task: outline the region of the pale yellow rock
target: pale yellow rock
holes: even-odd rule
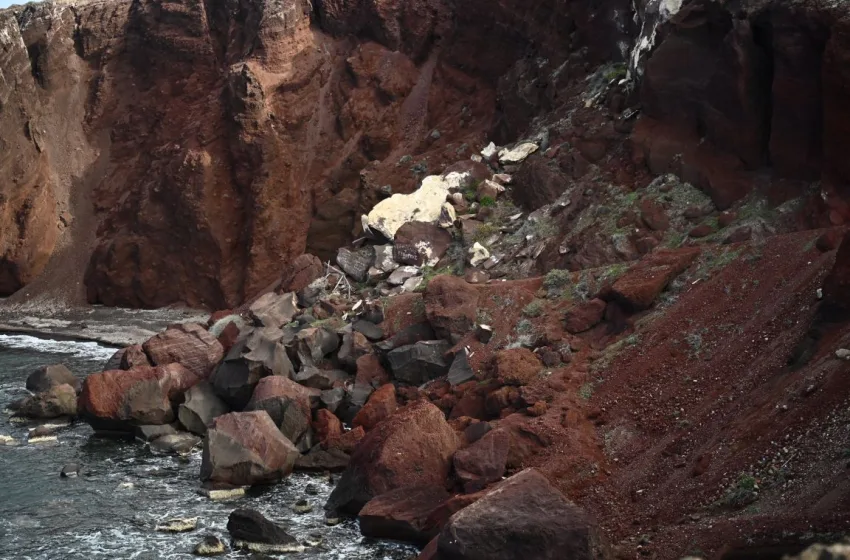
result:
[[[521,143],[511,149],[504,149],[499,152],[499,161],[503,164],[517,164],[522,162],[530,155],[537,151],[539,147],[537,144],[526,142],[525,143]]]
[[[418,190],[408,195],[396,194],[378,203],[368,215],[364,215],[362,219],[364,230],[379,233],[388,239],[393,239],[398,229],[407,222],[414,221],[436,223],[440,220],[449,190],[449,183],[440,176],[428,176],[423,180],[422,184]]]

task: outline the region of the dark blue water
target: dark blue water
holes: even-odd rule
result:
[[[253,507],[281,524],[300,540],[321,536],[323,544],[285,558],[352,560],[403,560],[416,557],[416,549],[392,543],[374,541],[362,538],[353,520],[334,527],[325,526],[322,507],[332,487],[324,478],[295,474],[284,483],[231,502],[214,502],[198,494],[200,452],[185,459],[156,455],[140,442],[125,442],[95,438],[89,426],[78,422],[58,432],[58,443],[40,444],[27,442],[28,430],[38,424],[23,425],[10,422],[7,404],[28,394],[24,386],[27,375],[39,366],[62,362],[80,377],[99,370],[115,350],[93,343],[44,340],[27,336],[0,334],[0,411],[0,435],[13,436],[20,445],[0,447],[0,559],[94,560],[99,559],[193,559],[192,548],[209,532],[227,541],[226,524],[229,513],[237,507]],[[170,517],[200,517],[196,531],[177,535],[155,532],[155,524]],[[58,477],[63,465],[74,462],[84,465],[78,478],[65,479]],[[312,513],[300,515],[291,511],[291,505],[305,497],[315,505]],[[303,488],[309,483],[319,487],[319,496],[307,496]],[[231,552],[223,558],[247,558],[244,554]]]

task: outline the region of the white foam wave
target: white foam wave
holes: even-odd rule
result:
[[[27,335],[0,334],[0,347],[15,349],[33,350],[46,353],[65,354],[74,358],[87,359],[94,361],[109,359],[116,351],[116,349],[93,342],[45,339]]]

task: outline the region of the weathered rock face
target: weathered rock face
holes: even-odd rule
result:
[[[216,338],[208,331],[199,324],[189,323],[169,328],[145,342],[143,348],[153,365],[160,366],[178,362],[199,377],[206,378],[223,357],[223,348]]]
[[[97,430],[114,431],[132,431],[132,426],[168,424],[175,419],[175,402],[184,392],[201,381],[200,377],[179,364],[170,364],[165,366],[151,367],[138,367],[128,371],[120,370],[113,370],[90,375],[84,380],[79,400],[79,413]]]
[[[419,401],[400,410],[372,430],[359,444],[352,455],[350,463],[330,497],[325,507],[330,511],[338,511],[356,514],[371,499],[384,493],[401,487],[429,485],[444,486],[450,468],[451,458],[459,445],[458,438],[437,407],[427,402]]]
[[[276,376],[270,376],[260,380],[245,411],[262,410],[266,411],[285,436],[292,442],[297,442],[311,425],[311,410],[310,399],[312,395],[316,395],[319,391],[311,390],[287,378]]]
[[[22,416],[33,418],[41,418],[46,419],[64,416],[75,416],[77,412],[77,397],[75,388],[67,384],[57,384],[45,391],[26,399],[21,405],[17,413]]]
[[[76,389],[80,387],[80,380],[75,377],[71,371],[67,369],[64,365],[59,364],[41,367],[28,376],[26,383],[27,390],[37,393],[49,390],[51,388],[58,385],[67,384]]]
[[[250,485],[277,482],[292,472],[296,459],[301,455],[293,444],[283,435],[265,411],[231,413],[218,417],[209,428],[204,444],[201,471],[201,479],[216,482],[238,485]]]
[[[552,107],[554,87],[541,88],[539,82],[562,65],[572,50],[587,44],[589,61],[623,56],[618,47],[630,30],[629,1],[546,0],[530,10],[519,0],[475,1],[460,8],[441,0],[406,2],[253,0],[232,6],[204,3],[119,0],[107,3],[44,4],[0,12],[1,37],[0,129],[2,133],[3,204],[0,213],[0,293],[7,295],[38,279],[28,293],[49,292],[70,299],[135,307],[156,307],[177,303],[228,309],[277,281],[305,251],[327,261],[361,230],[360,217],[373,209],[381,186],[390,184],[394,193],[411,193],[429,170],[458,160],[458,145],[472,145],[496,127],[499,134],[517,135],[535,114]],[[525,64],[526,51],[548,61],[543,68]],[[315,262],[302,261],[305,278],[316,273]],[[503,111],[498,123],[494,120],[497,89]],[[439,139],[429,133],[439,126]]]
[[[180,422],[188,431],[200,435],[205,435],[209,424],[217,417],[229,412],[229,408],[215,393],[209,383],[204,381],[193,387],[185,393],[185,401],[178,406],[178,418]]]
[[[562,558],[589,559],[594,558],[594,539],[593,528],[583,511],[566,499],[544,476],[534,469],[527,469],[508,479],[482,498],[453,515],[438,537],[439,558],[456,560],[505,560],[519,558],[534,560],[553,560]]]
[[[429,518],[434,511],[451,497],[444,488],[437,486],[424,486],[422,487],[404,487],[383,494],[373,499],[359,512],[359,523],[361,532],[364,536],[376,538],[388,538],[426,544],[438,531],[428,525]]]

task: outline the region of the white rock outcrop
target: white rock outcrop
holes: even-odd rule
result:
[[[436,223],[440,220],[449,190],[449,183],[443,178],[439,176],[428,176],[423,181],[419,189],[408,195],[397,194],[378,203],[368,214],[362,217],[363,231],[381,235],[387,239],[392,240],[399,228],[407,222],[414,221]]]

